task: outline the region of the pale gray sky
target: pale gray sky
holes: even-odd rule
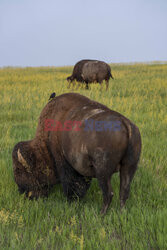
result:
[[[73,65],[80,59],[87,58],[103,60],[107,62],[134,62],[160,60],[167,60],[167,0],[58,0],[0,0],[0,67],[5,66],[50,66]]]

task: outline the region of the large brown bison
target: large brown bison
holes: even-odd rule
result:
[[[106,85],[106,89],[108,89],[108,86],[110,77],[113,78],[112,74],[111,73],[111,69],[109,65],[102,61],[86,59],[87,60],[82,60],[76,63],[75,65],[71,76],[67,77],[67,81],[71,82],[75,80],[79,82],[83,82],[86,83],[86,88],[88,88],[88,84],[91,83],[96,82],[101,84],[105,79]]]
[[[111,202],[113,195],[111,184],[111,176],[116,172],[120,171],[120,205],[123,207],[128,197],[130,189],[130,184],[136,170],[141,151],[141,139],[138,127],[125,117],[117,112],[111,110],[107,107],[97,102],[91,100],[79,94],[73,93],[67,93],[56,97],[49,102],[43,110],[40,116],[35,138],[30,141],[18,143],[14,148],[13,153],[13,164],[15,180],[18,185],[21,192],[26,192],[29,197],[37,197],[43,195],[47,195],[49,186],[56,184],[60,179],[64,192],[68,199],[75,197],[83,197],[90,185],[92,178],[97,178],[101,189],[103,193],[103,206],[101,212],[105,213]]]

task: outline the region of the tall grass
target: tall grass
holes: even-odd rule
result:
[[[167,156],[167,65],[112,65],[112,72],[115,79],[110,81],[109,90],[105,92],[105,86],[101,87],[97,84],[92,84],[90,90],[86,90],[83,85],[77,84],[69,89],[65,79],[72,72],[72,67],[56,68],[52,67],[32,68],[8,68],[0,69],[0,197],[0,249],[167,249]],[[82,201],[68,203],[59,184],[52,189],[48,199],[40,199],[36,201],[25,200],[24,195],[19,195],[13,176],[11,153],[14,146],[17,142],[30,139],[34,137],[40,113],[52,92],[56,92],[57,96],[66,92],[77,92],[82,94],[102,103],[126,116],[139,126],[142,137],[142,153],[139,166],[131,186],[131,194],[122,213],[119,207],[119,178],[117,174],[111,178],[114,193],[114,197],[111,205],[105,217],[101,217],[99,212],[102,204],[102,195],[96,180],[94,180],[87,194]]]

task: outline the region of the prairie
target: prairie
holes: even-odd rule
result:
[[[7,68],[0,68],[0,249],[129,249],[167,249],[167,64],[137,64],[131,65],[111,64],[112,72],[115,80],[110,80],[108,92],[105,88],[105,84],[101,87],[97,84],[91,84],[88,91],[83,85],[77,84],[69,88],[66,79],[72,72],[72,67]],[[17,142],[31,139],[34,137],[40,113],[52,92],[56,92],[56,96],[66,92],[77,92],[106,105],[112,109],[121,113],[130,119],[139,127],[142,138],[142,153],[137,171],[132,182],[130,196],[126,203],[126,207],[121,213],[119,205],[119,175],[115,174],[111,180],[114,193],[112,203],[105,217],[100,216],[100,210],[102,202],[102,194],[95,178],[85,197],[80,201],[68,203],[63,194],[61,185],[55,186],[51,191],[48,199],[40,199],[36,201],[29,201],[19,194],[13,176],[11,152]]]

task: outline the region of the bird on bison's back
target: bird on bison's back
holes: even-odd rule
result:
[[[51,100],[56,97],[56,93],[54,91],[50,96],[48,100]]]
[[[28,193],[33,197],[46,196],[48,192],[48,187],[55,185],[59,180],[62,184],[64,193],[69,200],[75,197],[83,197],[86,193],[90,185],[92,177],[97,179],[103,195],[103,204],[101,213],[105,214],[112,200],[113,192],[111,185],[111,177],[116,172],[120,172],[120,206],[123,207],[129,195],[131,182],[136,171],[141,151],[141,137],[138,127],[125,117],[116,111],[111,110],[107,107],[84,96],[74,93],[67,93],[56,97],[44,107],[40,116],[35,138],[29,141],[20,142],[14,147],[12,155],[13,159],[13,167],[15,180],[18,186],[20,191]],[[49,120],[58,121],[62,124],[69,123],[70,129],[53,130],[55,129],[48,130],[46,121]],[[79,129],[76,129],[76,121],[81,121]],[[108,129],[108,124],[113,125]],[[92,121],[95,123],[92,127]],[[99,127],[100,123],[102,127]]]
[[[102,84],[103,81],[107,82],[106,83],[106,90],[108,89],[109,81],[110,78],[114,79],[111,73],[111,69],[109,65],[106,63],[102,61],[86,59],[87,60],[82,60],[76,63],[75,65],[71,76],[67,77],[67,81],[69,82],[73,82],[75,80],[79,82],[81,82],[86,83],[86,87],[88,90],[88,84],[91,83],[96,82]]]

